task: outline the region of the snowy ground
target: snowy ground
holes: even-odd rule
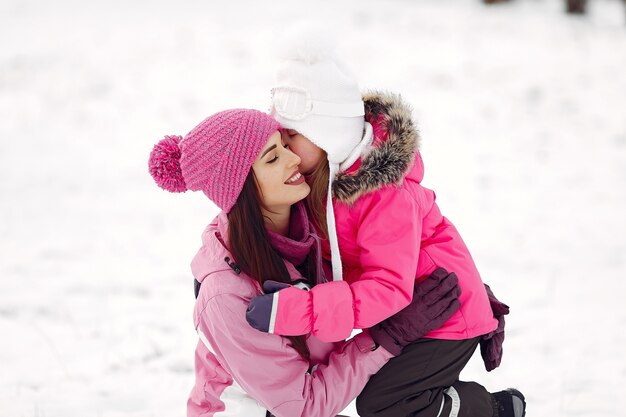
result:
[[[486,281],[512,307],[503,367],[487,375],[476,356],[462,377],[479,381],[492,390],[515,385],[527,394],[530,416],[626,416],[622,400],[626,377],[626,143],[626,11],[618,0],[591,0],[589,17],[566,17],[558,0],[522,0],[486,8],[478,0],[314,1],[315,7],[291,1],[171,2],[47,2],[4,0],[0,1],[0,336],[0,416],[48,417],[63,416],[182,416],[193,379],[193,351],[197,340],[191,322],[193,298],[188,264],[199,244],[200,231],[217,211],[202,195],[171,195],[157,188],[147,172],[147,157],[152,145],[165,134],[184,134],[209,113],[233,106],[266,108],[273,74],[271,48],[285,26],[307,16],[323,29],[341,30],[342,50],[365,87],[399,91],[413,104],[423,138],[427,185],[436,190],[442,210],[460,229]]]

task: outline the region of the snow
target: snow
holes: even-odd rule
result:
[[[191,320],[193,294],[189,263],[200,243],[200,232],[218,210],[201,194],[172,195],[157,188],[147,172],[147,156],[153,144],[166,134],[184,134],[205,116],[229,107],[267,108],[275,61],[271,52],[287,26],[308,21],[339,34],[342,52],[364,86],[400,92],[413,106],[423,140],[422,150],[426,168],[425,184],[436,191],[442,211],[458,226],[486,282],[511,306],[503,366],[487,375],[478,356],[473,358],[461,378],[476,380],[492,391],[515,385],[527,395],[530,416],[626,416],[620,400],[626,380],[626,254],[626,10],[619,0],[592,0],[587,17],[566,16],[561,0],[520,0],[487,8],[477,0],[318,1],[305,4],[291,1],[174,2],[112,0],[105,2],[3,0],[0,4],[0,319],[0,416],[72,416],[131,417],[184,415],[186,399],[193,382],[193,353],[197,339]],[[356,415],[352,404],[345,412]]]

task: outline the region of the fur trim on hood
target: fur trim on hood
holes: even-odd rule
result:
[[[343,172],[338,174],[332,186],[333,194],[336,199],[344,203],[351,204],[363,195],[389,185],[399,185],[412,167],[419,144],[420,139],[412,118],[412,110],[408,104],[402,101],[400,95],[375,91],[364,93],[363,98],[365,106],[365,119],[373,125],[374,135],[372,148],[367,150],[361,157],[361,163],[356,172],[352,173]]]

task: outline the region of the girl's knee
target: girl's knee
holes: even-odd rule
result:
[[[363,393],[356,398],[356,406],[357,412],[360,417],[375,417],[377,414],[375,408],[375,402],[371,400],[372,396],[363,395]]]

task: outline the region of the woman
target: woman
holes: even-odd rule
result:
[[[460,310],[447,322],[407,349],[372,378],[357,401],[360,416],[421,416],[522,417],[525,412],[525,398],[519,391],[511,389],[491,394],[479,383],[458,381],[459,375],[479,344],[488,371],[498,366],[501,360],[504,318],[509,308],[498,301],[483,283],[469,251],[455,227],[439,210],[434,192],[422,186],[424,167],[418,148],[419,138],[408,105],[397,95],[375,92],[361,96],[356,81],[331,49],[323,49],[306,38],[282,62],[273,91],[271,113],[286,129],[285,141],[302,159],[301,168],[313,190],[307,201],[313,222],[327,240],[324,254],[332,260],[334,282],[320,285],[308,293],[284,290],[255,298],[251,303],[255,310],[268,312],[247,319],[258,330],[293,336],[310,332],[325,341],[341,340],[353,330],[372,326],[408,305],[415,282],[439,267],[456,271],[462,291]]]
[[[370,376],[377,372],[392,356],[387,347],[404,346],[445,321],[459,308],[455,275],[438,271],[415,289],[414,302],[407,309],[384,323],[345,342],[325,343],[313,336],[284,337],[258,332],[245,323],[245,313],[250,300],[261,293],[261,287],[271,292],[281,286],[290,285],[287,290],[299,291],[325,281],[317,239],[311,228],[302,200],[311,191],[298,169],[300,158],[290,151],[282,140],[279,124],[266,114],[253,110],[238,109],[221,112],[207,118],[184,137],[168,136],[157,144],[151,153],[149,165],[151,174],[159,186],[171,192],[202,191],[223,210],[202,234],[202,246],[191,263],[198,289],[193,321],[200,338],[195,357],[196,382],[188,401],[188,416],[265,416],[267,412],[279,417],[307,416],[316,417],[334,416],[359,394]],[[428,324],[414,323],[405,319],[417,315],[430,317]]]

